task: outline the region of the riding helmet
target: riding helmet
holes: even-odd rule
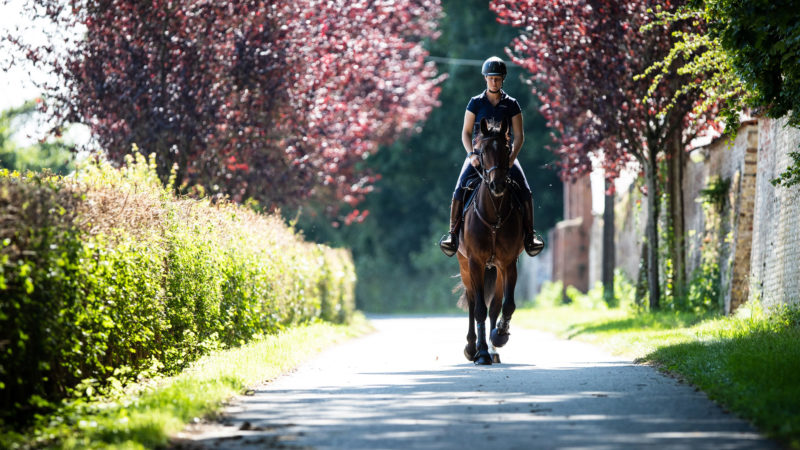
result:
[[[482,68],[482,72],[483,76],[501,76],[505,78],[507,74],[506,64],[504,62],[500,57],[492,56],[484,61]]]

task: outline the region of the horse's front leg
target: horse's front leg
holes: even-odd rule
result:
[[[474,361],[477,352],[476,339],[475,324],[474,320],[475,314],[475,305],[474,298],[469,291],[466,292],[467,297],[469,317],[469,325],[467,337],[467,343],[464,349],[464,356],[470,361]]]
[[[498,322],[496,327],[491,330],[491,341],[495,347],[503,347],[508,341],[510,334],[509,330],[511,317],[516,308],[514,296],[515,285],[517,278],[517,271],[516,264],[511,264],[506,268],[505,273],[503,291],[504,289],[504,298],[502,306],[502,316]]]
[[[474,360],[475,364],[480,365],[492,365],[492,359],[488,351],[488,345],[486,339],[486,334],[485,323],[487,316],[487,306],[484,297],[483,287],[484,267],[483,265],[470,261],[470,275],[473,294],[473,302],[475,311],[474,315],[475,317],[477,341],[477,350]]]
[[[489,305],[489,329],[493,331],[489,336],[494,336],[494,331],[496,327],[497,321],[501,311],[503,294],[502,281],[505,277],[502,272],[498,271],[493,294],[492,299]],[[494,344],[494,338],[492,337],[489,342],[489,350],[493,363],[497,364],[501,362],[499,354]]]

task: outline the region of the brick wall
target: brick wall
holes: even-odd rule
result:
[[[770,180],[774,179],[791,164],[789,152],[800,151],[800,130],[785,127],[785,120],[760,119],[758,126],[757,174],[755,184],[754,216],[752,235],[751,261],[749,287],[751,299],[758,297],[767,308],[782,303],[800,304],[800,229],[797,223],[800,216],[800,185],[789,188],[771,186]]]

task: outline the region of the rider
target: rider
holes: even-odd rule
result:
[[[542,249],[544,244],[535,234],[533,227],[533,215],[531,191],[517,157],[524,141],[523,121],[520,106],[516,99],[509,96],[501,89],[507,72],[506,66],[502,59],[494,56],[487,59],[482,66],[482,73],[486,82],[486,90],[481,94],[471,98],[467,106],[462,132],[462,143],[467,153],[453,196],[450,213],[450,231],[440,239],[440,246],[445,255],[452,256],[458,251],[458,228],[462,219],[464,182],[469,178],[477,175],[477,169],[480,165],[480,159],[474,150],[479,132],[480,119],[486,118],[491,124],[499,126],[504,119],[511,123],[512,134],[511,138],[512,146],[509,175],[521,189],[524,208],[523,221],[525,251],[531,256],[537,255]]]

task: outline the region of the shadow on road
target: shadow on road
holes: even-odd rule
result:
[[[488,367],[476,367],[471,364],[456,364],[429,370],[361,371],[344,380],[335,375],[328,384],[322,372],[313,386],[282,389],[279,384],[266,386],[243,400],[235,417],[227,419],[226,427],[237,432],[231,436],[194,441],[192,446],[215,448],[388,448],[526,448],[712,448],[716,449],[769,448],[774,446],[736,418],[722,412],[700,394],[656,373],[651,368],[618,361],[607,361],[580,367],[541,368],[531,364],[505,364]]]

